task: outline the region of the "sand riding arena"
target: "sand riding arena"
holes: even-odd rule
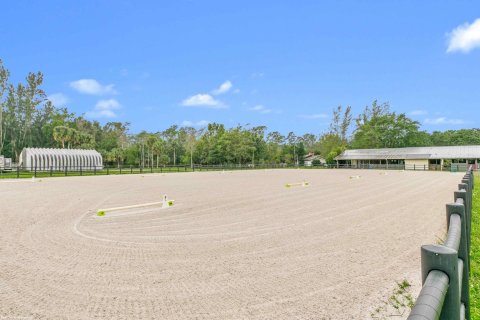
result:
[[[420,245],[436,241],[445,231],[445,204],[452,201],[452,193],[456,188],[462,173],[361,170],[279,170],[208,172],[6,180],[0,182],[0,319],[298,319],[365,319],[401,279],[410,279],[415,297],[420,288]],[[172,207],[148,206],[105,212],[104,216],[97,216],[97,210],[161,201],[165,194],[175,202]]]

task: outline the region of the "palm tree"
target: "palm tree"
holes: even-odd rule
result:
[[[54,128],[53,132],[53,136],[54,140],[61,143],[62,144],[62,148],[65,148],[65,142],[69,141],[69,132],[70,128],[63,126],[58,126]]]

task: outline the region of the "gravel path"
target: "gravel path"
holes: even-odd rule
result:
[[[260,171],[175,173],[167,174],[56,178],[16,182],[0,181],[0,319],[368,319],[370,313],[395,286],[395,281],[406,279],[415,284],[414,295],[420,290],[420,245],[435,242],[445,228],[445,203],[453,201],[453,194],[462,174],[431,172],[372,171],[326,170],[258,170]],[[101,218],[95,215],[96,209],[159,201],[164,193],[175,200],[175,206],[167,209],[143,208],[112,212]],[[305,180],[311,183],[308,187],[284,188],[286,183]],[[349,179],[355,175],[361,175],[361,179]]]

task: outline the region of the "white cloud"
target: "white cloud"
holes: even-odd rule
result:
[[[232,88],[233,84],[228,80],[223,83],[216,89],[212,90],[212,94],[217,95],[219,95],[227,92]]]
[[[329,117],[325,114],[321,113],[322,114],[303,114],[299,115],[300,118],[309,119],[324,119]]]
[[[87,117],[94,118],[113,118],[117,117],[117,113],[115,111],[121,108],[120,104],[117,100],[113,99],[108,99],[106,100],[99,100],[96,104],[93,110],[86,113]]]
[[[113,84],[105,85],[100,84],[99,82],[94,79],[82,79],[70,82],[70,87],[81,93],[93,95],[102,95],[115,94],[117,93],[115,89]]]
[[[115,110],[120,108],[120,105],[117,100],[113,99],[110,99],[106,100],[99,100],[96,105],[95,108],[101,110]]]
[[[225,93],[229,91],[233,86],[233,85],[228,79],[217,88],[211,91],[211,94],[205,93],[200,93],[189,97],[183,100],[179,105],[190,107],[202,107],[218,109],[225,108],[229,107],[220,101],[215,99],[212,95],[220,95]]]
[[[206,126],[211,122],[206,120],[202,120],[195,122],[186,120],[184,121],[183,121],[181,125],[185,127],[204,127]]]
[[[54,106],[60,107],[64,106],[70,101],[68,97],[65,95],[61,93],[57,93],[50,95],[46,98],[51,101]]]
[[[270,113],[274,110],[267,108],[262,105],[257,105],[253,107],[249,109],[249,110],[261,113],[261,114],[265,114]]]
[[[436,118],[429,118],[425,119],[424,123],[426,124],[435,125],[449,124],[454,125],[464,124],[466,122],[465,121],[460,119],[456,119],[444,117],[440,117]]]
[[[480,47],[480,18],[470,24],[466,23],[457,27],[447,34],[448,40],[448,45],[447,52],[452,52],[459,51],[464,53],[468,53],[470,51],[475,48]]]
[[[181,102],[182,107],[183,106],[192,107],[200,107],[215,108],[217,109],[222,108],[226,108],[226,107],[223,103],[219,101],[214,99],[211,95],[207,94],[197,94],[186,99]]]
[[[414,116],[424,115],[428,114],[428,112],[424,110],[414,110],[410,112],[407,114]]]

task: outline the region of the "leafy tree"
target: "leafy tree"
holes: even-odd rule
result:
[[[317,143],[317,138],[315,135],[310,133],[307,133],[302,136],[302,139],[305,149],[310,152],[314,151],[315,147]]]
[[[329,132],[322,134],[319,140],[319,147],[320,155],[324,157],[328,163],[332,163],[334,158],[346,149],[349,141],[348,138],[348,134],[352,120],[351,107],[347,106],[344,111],[342,106],[339,106],[333,110]]]
[[[280,132],[274,131],[275,132],[270,132],[267,136],[267,155],[270,161],[273,163],[277,164],[281,162],[281,156],[282,152],[281,151],[283,146],[285,142],[285,138]]]
[[[173,125],[169,127],[169,128],[162,132],[162,135],[165,139],[167,144],[167,148],[170,153],[171,155],[172,153],[172,159],[173,165],[176,165],[179,146],[180,146],[179,141],[179,134],[178,127],[177,125]]]
[[[348,139],[347,135],[351,124],[352,119],[351,106],[347,106],[343,112],[343,106],[338,106],[333,112],[332,121],[330,125],[330,133],[334,134],[340,137],[341,140],[346,142]]]
[[[108,159],[113,162],[114,161],[118,162],[117,163],[117,167],[120,168],[121,162],[122,164],[125,158],[125,150],[121,148],[115,148],[108,152]]]
[[[198,141],[198,137],[201,133],[201,131],[197,131],[195,128],[189,127],[188,127],[180,129],[184,132],[185,138],[185,149],[187,150],[189,159],[190,167],[193,168],[193,155]]]
[[[362,114],[359,115],[356,120],[357,125],[351,145],[354,148],[389,148],[413,146],[417,146],[426,143],[424,134],[419,131],[419,123],[409,118],[404,113],[398,114],[390,111],[389,103],[378,104],[377,101],[373,101],[371,109],[367,106]]]
[[[65,144],[70,138],[70,128],[69,128],[65,126],[58,126],[54,128],[53,132],[53,136],[54,140],[62,144],[62,148],[65,148]]]

